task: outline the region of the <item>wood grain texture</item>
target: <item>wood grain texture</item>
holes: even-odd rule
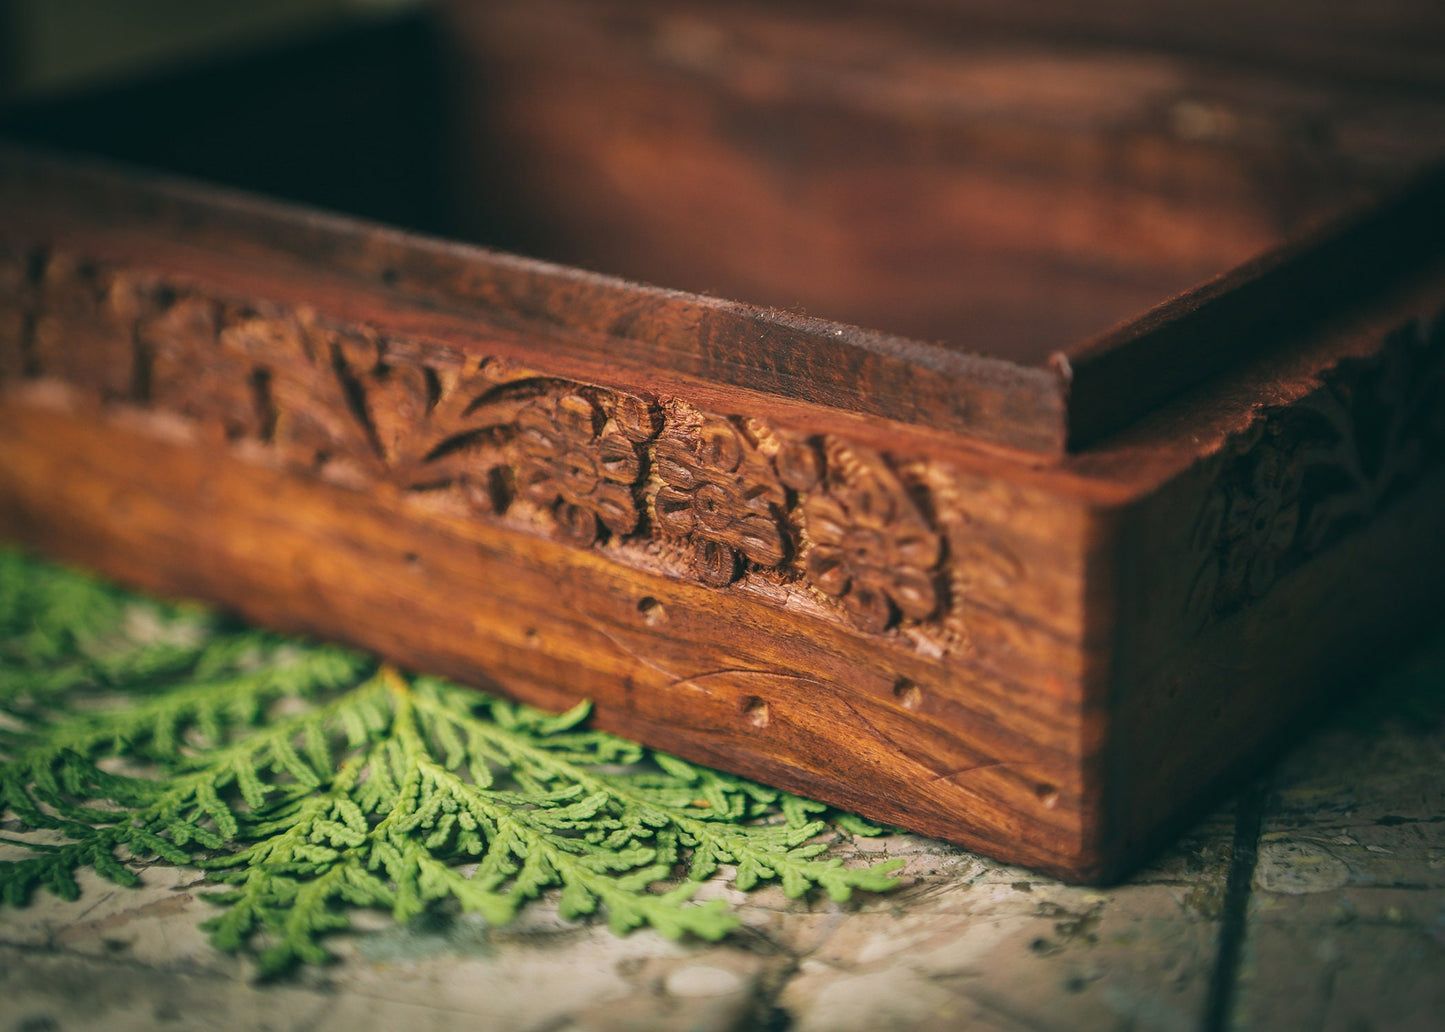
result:
[[[1445,169],[1444,165],[1381,204],[1313,231],[1068,352],[1072,392],[1069,414],[1071,447],[1079,448],[1118,431],[1170,397],[1248,357],[1316,332],[1316,328],[1366,305],[1372,297],[1400,287],[1440,261],[1445,227]]]
[[[270,466],[158,436],[154,428],[110,424],[21,400],[5,407],[3,460],[4,533],[159,592],[216,599],[262,623],[360,643],[407,664],[490,686],[552,708],[581,696],[594,699],[598,724],[708,762],[873,812],[878,818],[946,830],[960,809],[973,816],[950,832],[992,852],[1009,852],[1038,866],[1064,869],[1083,846],[1077,804],[1083,790],[1073,744],[1079,715],[1064,693],[976,665],[969,677],[900,638],[862,634],[846,623],[736,589],[724,591],[619,563],[611,557],[519,529],[416,510],[392,492],[351,490],[302,480]]]
[[[530,247],[572,264],[827,316],[1033,365],[1261,253],[1314,223],[1400,182],[1441,153],[1445,123],[1439,103],[1422,94],[1147,47],[1112,46],[1103,39],[979,31],[971,5],[940,5],[930,18],[919,5],[527,0],[444,6],[461,175],[477,187],[458,195],[459,226],[510,221]]]
[[[1057,451],[1063,447],[1065,385],[1058,373],[776,310],[645,286],[506,254],[415,236],[130,170],[88,168],[20,148],[8,148],[0,165],[0,202],[14,233],[39,241],[75,237],[92,257],[150,255],[183,267],[221,262],[232,279],[288,267],[307,289],[279,287],[299,301],[322,284],[346,294],[358,315],[378,308],[404,311],[408,323],[454,339],[460,331],[523,357],[542,339],[559,359],[580,370],[627,367],[634,377],[661,376],[743,389],[866,415],[946,428],[976,426],[982,439],[1034,450]]]
[[[1062,0],[1032,0],[1001,6],[982,0],[898,0],[887,5],[895,18],[918,18],[935,32],[1071,40],[1083,39],[1125,48],[1217,56],[1239,64],[1289,69],[1326,79],[1365,81],[1420,87],[1438,85],[1445,77],[1445,17],[1431,0],[1405,0],[1387,5],[1337,3],[1323,10],[1316,4],[1292,0],[1264,5],[1238,0],[1180,0],[1165,7],[1142,0],[1104,0],[1081,7]],[[847,0],[827,6],[856,10],[878,9],[878,0]],[[817,9],[818,0],[797,0],[802,9]]]
[[[349,641],[396,660],[555,708],[591,698],[599,725],[688,756],[1071,879],[1111,879],[1320,707],[1321,692],[1422,621],[1445,578],[1437,527],[1445,456],[1445,274],[1441,179],[1278,250],[1092,341],[1030,356],[1003,338],[986,356],[778,310],[653,287],[92,162],[6,147],[0,162],[0,533],[155,591],[210,599],[265,624]],[[948,213],[940,240],[997,213],[993,244],[1026,256],[1010,275],[1045,321],[1091,312],[1048,271],[1061,248],[1091,247],[1090,268],[1124,276],[1173,254],[1180,275],[1258,246],[1298,220],[1399,172],[1342,171],[1293,212],[1272,209],[1242,170],[1288,136],[1197,146],[1138,123],[1140,109],[1075,110],[1041,78],[932,51],[913,22],[872,40],[876,16],[828,23],[832,70],[807,78],[820,53],[792,17],[726,5],[740,51],[642,4],[635,22],[603,3],[571,28],[584,36],[565,77],[542,75],[557,55],[516,51],[532,135],[512,171],[539,160],[565,184],[580,156],[627,137],[566,135],[580,149],[558,156],[545,142],[576,121],[584,86],[621,75],[658,104],[676,99],[681,157],[779,144],[762,123],[723,117],[823,104],[822,135],[882,81],[894,121],[777,162],[737,191],[737,239],[688,221],[688,198],[639,185],[658,210],[625,246],[666,270],[681,250],[734,269],[793,196],[779,182],[846,151],[871,170],[849,197],[888,201],[921,181],[885,175],[885,155],[941,156],[942,175],[977,160],[960,209],[925,191],[921,209]],[[1173,213],[1132,237],[1027,214],[1056,190],[1045,155],[1097,158],[1072,185],[1113,213],[1152,190]],[[614,240],[606,195],[584,191],[556,211],[585,240]],[[1000,111],[965,110],[934,135],[948,90],[998,74]],[[837,241],[907,245],[920,208],[881,222]],[[931,261],[927,245],[879,274],[883,295]],[[536,24],[529,7],[489,7],[507,33]],[[817,297],[848,297],[869,257]],[[1112,95],[1126,99],[1141,67],[1124,61]],[[674,95],[643,88],[660,74],[692,83]],[[1210,231],[1172,240],[1181,211]],[[1135,177],[1124,194],[1110,195],[1111,168]],[[869,63],[914,52],[920,69]],[[962,293],[987,298],[1000,281],[983,278]],[[940,279],[895,297],[942,296]],[[830,237],[804,218],[810,247]],[[651,39],[649,59],[618,60]]]

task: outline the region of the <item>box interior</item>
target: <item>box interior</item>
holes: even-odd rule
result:
[[[1050,33],[845,4],[824,13],[803,2],[778,5],[509,0],[372,23],[321,39],[80,96],[28,102],[0,117],[5,136],[142,164],[397,225],[661,285],[800,312],[1033,365],[1406,180],[1432,159],[1445,136],[1445,100],[1405,72],[1339,75],[1311,65],[1119,42],[1118,34]]]

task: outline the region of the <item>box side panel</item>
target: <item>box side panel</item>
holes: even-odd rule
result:
[[[1406,304],[1372,323],[1370,351],[1335,361],[1314,378],[1315,386],[1281,404],[1258,408],[1248,426],[1133,510],[1118,668],[1111,702],[1106,853],[1138,857],[1231,779],[1246,773],[1316,715],[1343,686],[1367,682],[1370,671],[1437,618],[1445,588],[1445,536],[1445,325],[1435,299]]]
[[[405,664],[482,684],[552,708],[591,698],[599,724],[664,748],[1041,869],[1073,875],[1083,846],[1080,708],[1085,504],[914,451],[880,424],[822,433],[796,412],[786,419],[702,407],[685,397],[554,375],[540,350],[530,366],[415,339],[392,327],[330,316],[324,291],[310,308],[152,265],[132,266],[59,249],[10,251],[0,303],[0,368],[8,373],[0,441],[0,533],[155,591],[215,600],[267,625],[355,642]]]

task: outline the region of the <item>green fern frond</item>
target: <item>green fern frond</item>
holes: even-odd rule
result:
[[[835,900],[894,888],[897,862],[856,869],[827,856],[827,836],[879,834],[880,829],[821,805],[652,751],[586,726],[587,704],[552,715],[426,677],[413,678],[341,649],[297,643],[228,624],[204,612],[141,599],[77,574],[0,549],[0,813],[10,830],[0,837],[0,900],[21,906],[39,889],[74,899],[83,868],[124,886],[138,882],[132,863],[150,858],[198,866],[217,884],[217,915],[205,925],[218,948],[250,952],[263,974],[326,960],[325,937],[348,927],[350,910],[385,907],[401,922],[443,903],[503,925],[531,900],[553,892],[566,919],[602,914],[619,934],[646,925],[665,935],[719,939],[738,924],[724,901],[693,902],[701,881],[729,866],[739,890],[776,881],[791,898],[819,889]]]

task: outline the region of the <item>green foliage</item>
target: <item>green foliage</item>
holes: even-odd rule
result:
[[[405,922],[433,905],[458,906],[500,925],[545,891],[558,891],[564,917],[602,913],[619,934],[646,924],[666,935],[719,939],[737,924],[723,901],[691,902],[702,881],[728,865],[739,890],[776,879],[790,898],[818,889],[842,902],[856,889],[886,891],[897,863],[858,869],[826,857],[825,831],[876,835],[877,829],[808,801],[653,752],[585,726],[587,705],[553,716],[429,678],[411,678],[348,651],[294,642],[227,624],[209,613],[142,600],[74,573],[0,549],[0,857],[0,898],[20,906],[42,887],[70,900],[80,893],[75,874],[86,867],[121,885],[136,884],[135,862],[151,858],[200,866],[223,888],[211,896],[222,908],[206,926],[218,948],[251,951],[266,974],[327,958],[324,936],[347,927],[351,908],[383,907]]]

